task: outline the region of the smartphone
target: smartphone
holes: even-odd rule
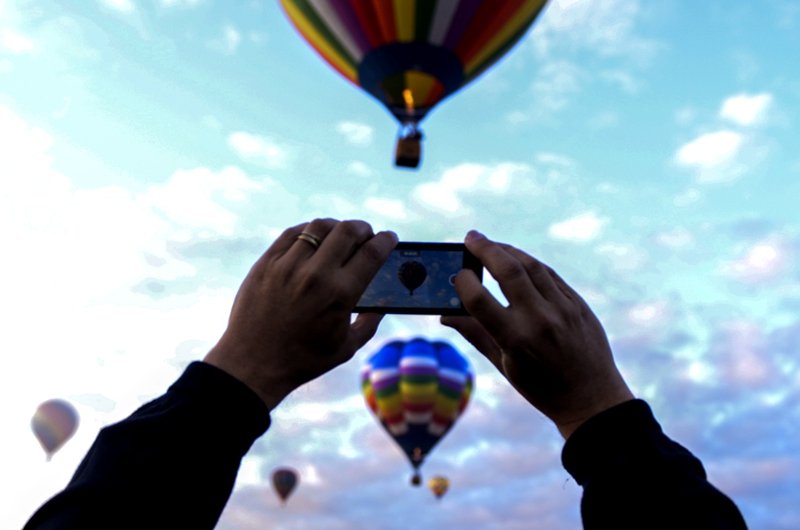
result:
[[[355,312],[367,312],[405,314],[468,315],[455,290],[454,283],[456,274],[463,269],[471,269],[482,280],[483,267],[476,257],[467,250],[462,243],[399,242],[394,250],[368,287],[355,308]]]

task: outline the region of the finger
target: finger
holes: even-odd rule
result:
[[[285,259],[293,263],[298,263],[306,260],[317,252],[318,248],[310,242],[298,239],[296,238],[302,233],[306,233],[311,235],[323,242],[334,228],[340,222],[334,219],[326,218],[324,219],[315,219],[302,227],[302,229],[294,234],[294,240],[290,243],[289,247],[284,254]]]
[[[552,269],[537,259],[517,248],[510,245],[503,244],[504,249],[522,263],[526,270],[534,286],[542,295],[548,301],[562,304],[565,300],[565,296],[562,290],[556,285],[556,281],[551,274]]]
[[[281,256],[288,250],[307,223],[302,223],[286,229],[278,236],[264,253],[258,259],[251,268],[250,274],[260,271],[265,267],[268,262]]]
[[[502,364],[502,351],[492,337],[480,323],[474,317],[454,316],[442,316],[439,321],[444,325],[453,329],[459,333],[490,361],[498,370],[503,371]]]
[[[348,336],[341,350],[342,359],[340,362],[345,362],[349,359],[374,336],[384,315],[373,313],[359,313],[355,320],[350,326]]]
[[[351,220],[338,223],[323,241],[313,259],[318,265],[324,264],[338,268],[345,264],[359,247],[375,235],[370,225],[363,221]]]
[[[583,299],[580,294],[576,291],[564,280],[561,277],[556,271],[549,267],[547,267],[548,272],[556,285],[562,292],[566,297],[573,301],[577,303],[585,303]]]
[[[465,269],[459,272],[455,279],[455,289],[468,313],[478,321],[493,336],[501,335],[507,327],[510,320],[509,310],[502,305],[481,283],[473,271]]]
[[[369,284],[386,261],[398,242],[398,237],[394,232],[384,231],[378,233],[359,248],[345,266],[342,283],[351,286],[356,300],[363,294]]]
[[[542,295],[535,288],[531,279],[522,263],[499,244],[490,240],[478,232],[470,231],[465,239],[466,246],[480,261],[497,281],[503,293],[511,305],[530,306],[531,302],[536,303],[542,300]]]

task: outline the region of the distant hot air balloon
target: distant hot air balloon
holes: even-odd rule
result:
[[[427,270],[423,264],[417,261],[411,260],[402,263],[399,267],[397,272],[398,278],[401,282],[409,291],[409,295],[413,295],[413,291],[422,285],[427,277]]]
[[[428,486],[437,499],[440,499],[447,491],[449,487],[449,481],[446,477],[440,476],[434,476],[428,480]]]
[[[40,404],[37,408],[31,422],[33,432],[46,453],[48,461],[74,434],[78,426],[79,418],[77,411],[69,402],[59,399],[51,399]]]
[[[419,123],[435,105],[467,84],[497,61],[523,36],[545,6],[547,0],[379,0],[280,0],[285,12],[302,36],[322,58],[343,76],[376,98],[397,118],[401,125],[395,161],[398,166],[417,167],[421,153]]]
[[[284,504],[295,488],[299,480],[299,475],[294,469],[287,467],[280,467],[273,471],[272,478],[272,483],[274,488],[282,503]]]
[[[386,344],[369,358],[362,370],[362,391],[369,407],[406,455],[415,471],[411,484],[418,485],[422,482],[418,470],[426,456],[450,429],[467,406],[473,387],[473,375],[468,362],[454,347],[443,341],[429,341],[418,337],[409,341],[393,341]]]

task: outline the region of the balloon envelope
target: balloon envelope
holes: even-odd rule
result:
[[[45,451],[49,460],[55,452],[59,450],[74,434],[78,426],[79,418],[77,411],[69,402],[59,399],[53,399],[41,403],[37,408],[31,422],[31,427],[34,434]]]
[[[399,266],[397,274],[399,279],[404,286],[409,290],[409,294],[413,296],[413,291],[422,285],[427,277],[427,271],[424,265],[417,261],[410,260],[404,262]]]
[[[440,476],[434,476],[428,480],[428,485],[429,489],[433,492],[437,499],[442,497],[447,491],[449,487],[449,481],[446,477]]]
[[[376,98],[402,123],[417,124],[438,103],[464,86],[502,57],[525,33],[545,6],[546,0],[393,0],[281,0],[284,11],[302,36],[322,58],[343,76]]]
[[[445,342],[416,338],[409,341],[393,341],[386,344],[369,358],[361,373],[362,392],[368,405],[386,430],[404,452],[416,471],[428,453],[450,429],[465,409],[472,391],[474,378],[468,362],[453,346]]]
[[[299,479],[299,475],[294,469],[286,467],[275,469],[272,475],[272,482],[273,486],[281,500],[284,503],[291,494],[297,485]]]

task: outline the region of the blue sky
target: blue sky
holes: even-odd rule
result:
[[[713,482],[733,497],[754,529],[800,528],[797,504],[800,441],[800,219],[800,76],[797,71],[800,11],[795,1],[554,0],[528,35],[495,67],[432,112],[423,124],[426,136],[422,167],[414,173],[391,166],[396,125],[385,109],[340,78],[303,43],[273,0],[104,0],[63,3],[0,0],[0,237],[4,248],[0,271],[0,331],[7,361],[0,375],[0,412],[5,428],[0,463],[0,526],[19,528],[34,509],[66,483],[99,429],[161,393],[189,361],[202,357],[223,330],[235,291],[250,265],[284,227],[318,216],[362,218],[407,240],[459,241],[470,227],[519,246],[552,265],[585,297],[607,328],[619,365],[637,395],[649,400],[666,431],[702,458]],[[406,528],[411,512],[421,527],[578,529],[580,489],[560,466],[561,438],[467,344],[431,317],[392,316],[354,361],[300,390],[273,413],[273,426],[248,455],[219,528]],[[451,340],[471,359],[477,375],[474,398],[461,420],[427,460],[425,472],[450,476],[452,489],[442,501],[408,486],[409,466],[366,409],[359,392],[358,373],[362,361],[386,340],[417,335]],[[28,426],[37,403],[56,396],[73,401],[82,417],[78,433],[48,464]],[[267,481],[278,464],[301,470],[301,485],[282,510]]]

